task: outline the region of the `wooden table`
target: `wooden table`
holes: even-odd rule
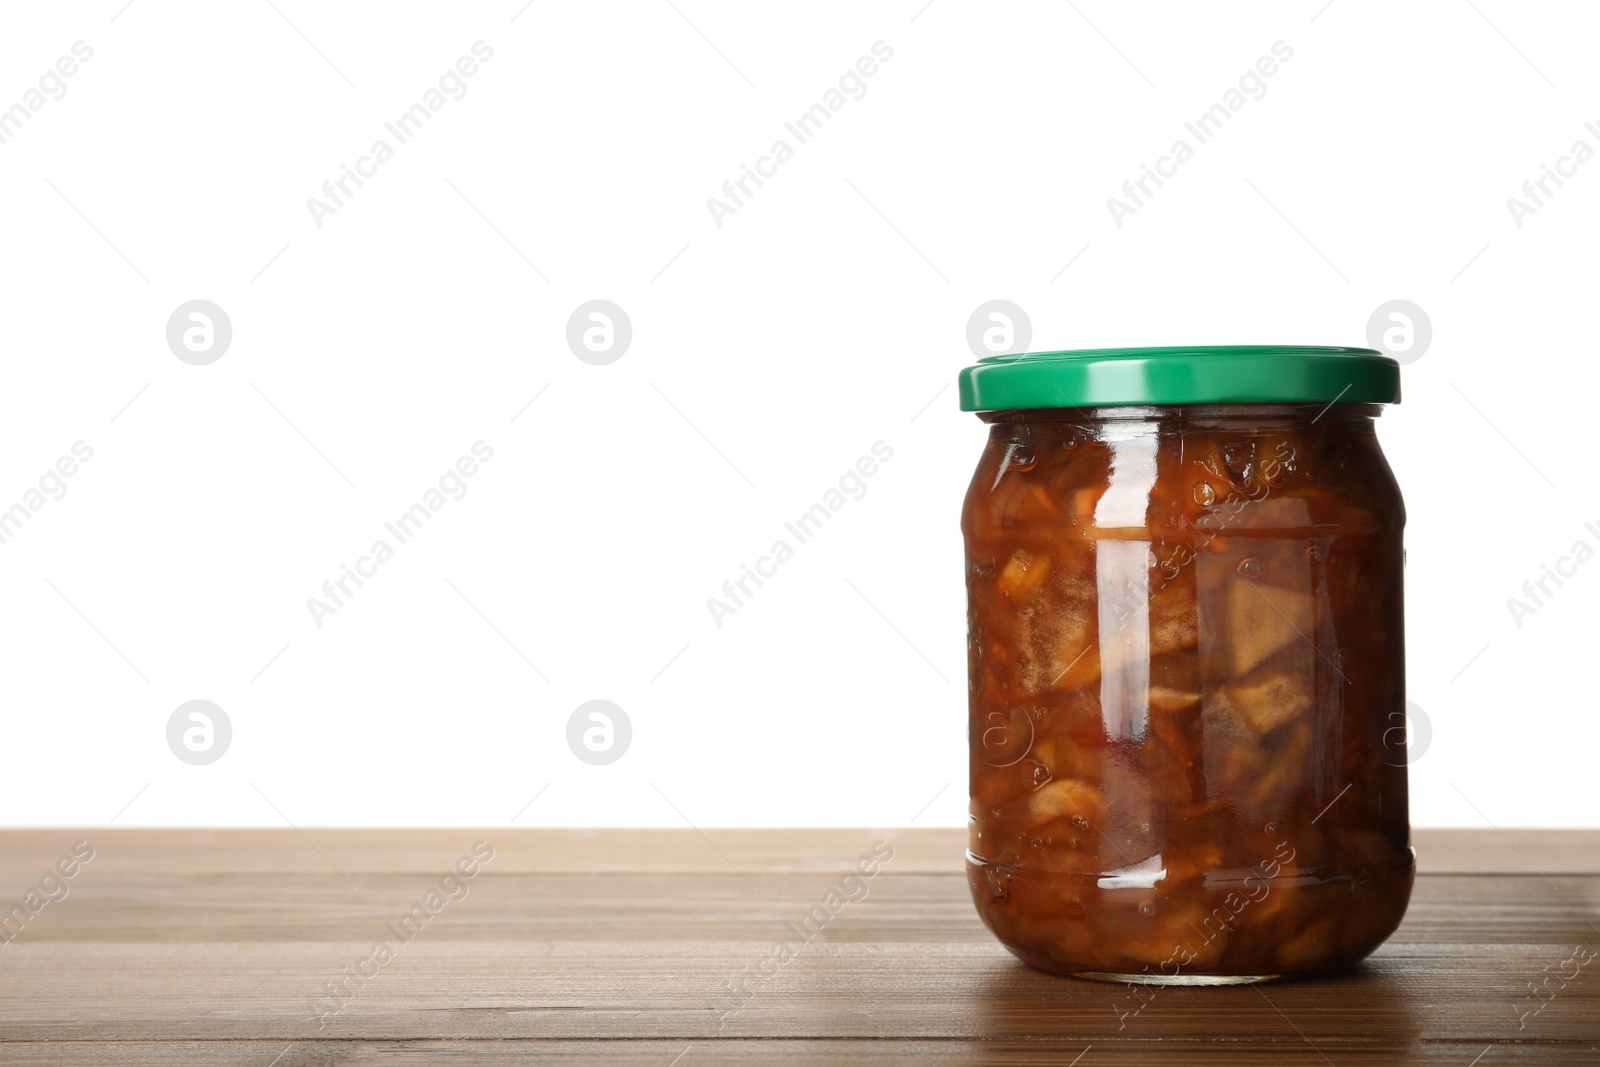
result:
[[[1600,946],[1600,831],[1418,831],[1422,875],[1404,926],[1360,971],[1322,980],[1227,989],[1158,989],[1140,1010],[1125,987],[1042,975],[1015,961],[978,924],[960,868],[964,834],[953,830],[595,831],[485,830],[0,830],[0,912],[22,907],[0,931],[0,1061],[6,1064],[510,1064],[577,1061],[685,1067],[712,1063],[949,1064],[1303,1063],[1600,1064],[1600,962],[1573,963]],[[881,842],[875,876],[847,882],[844,877]],[[94,850],[87,863],[70,859],[76,841]],[[73,876],[44,878],[64,856]]]

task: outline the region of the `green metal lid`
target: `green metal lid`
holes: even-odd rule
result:
[[[960,409],[970,411],[1126,405],[1182,405],[1224,403],[1397,403],[1400,399],[1399,363],[1372,349],[1337,347],[1256,345],[1097,349],[988,356],[959,372]]]

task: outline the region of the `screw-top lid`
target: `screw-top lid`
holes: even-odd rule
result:
[[[1399,363],[1375,350],[1343,347],[1254,345],[1095,349],[988,356],[961,371],[958,379],[962,411],[984,411],[1088,406],[1265,403],[1398,403],[1400,399]]]

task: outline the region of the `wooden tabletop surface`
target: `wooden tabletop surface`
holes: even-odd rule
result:
[[[0,831],[0,1064],[255,1065],[594,1062],[684,1067],[715,1063],[954,1064],[1311,1063],[1600,1064],[1600,831],[1417,831],[1421,877],[1400,931],[1358,970],[1332,978],[1240,988],[1144,990],[1045,975],[1014,961],[978,923],[960,868],[965,835],[956,830],[238,830],[36,829]],[[864,857],[875,876],[845,880]]]

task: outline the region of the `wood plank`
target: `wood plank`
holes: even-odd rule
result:
[[[68,881],[66,897],[43,906],[0,951],[0,1062],[50,1064],[81,1062],[301,1064],[562,1061],[589,1055],[620,1063],[669,1063],[690,1045],[681,1066],[776,1057],[802,1063],[1067,1062],[1091,1045],[1082,1067],[1168,1057],[1177,1062],[1392,1062],[1396,1056],[1427,1063],[1600,1063],[1600,961],[1555,980],[1576,945],[1600,946],[1600,873],[1600,833],[1562,831],[1418,831],[1419,854],[1440,857],[1421,877],[1406,923],[1361,969],[1331,978],[1248,989],[1130,989],[1039,974],[1014,961],[978,923],[960,868],[962,834],[947,830],[669,831],[445,830],[36,830],[0,831],[0,913],[11,906],[75,840],[93,840],[96,855]],[[494,857],[406,941],[392,929],[478,840],[493,841]],[[895,849],[859,898],[807,938],[798,924],[878,841]],[[323,988],[366,960],[381,939],[395,952],[367,979],[347,979],[348,999],[326,999]],[[777,942],[786,940],[798,954],[766,978],[760,969]],[[1534,1001],[1527,984],[1547,979],[1554,992]]]
[[[501,849],[496,865],[525,871],[582,869],[603,872],[726,871],[730,860],[743,870],[840,870],[876,840],[892,840],[896,850],[895,868],[900,871],[945,872],[960,868],[966,832],[950,828],[906,829],[550,829],[491,827],[429,829],[251,829],[33,828],[0,830],[0,889],[13,878],[29,881],[77,840],[88,840],[102,851],[96,862],[113,869],[170,872],[227,870],[233,872],[271,871],[328,872],[332,862],[345,871],[423,872],[453,859],[474,840],[486,839]],[[1600,874],[1600,830],[1418,829],[1413,834],[1422,873]]]

